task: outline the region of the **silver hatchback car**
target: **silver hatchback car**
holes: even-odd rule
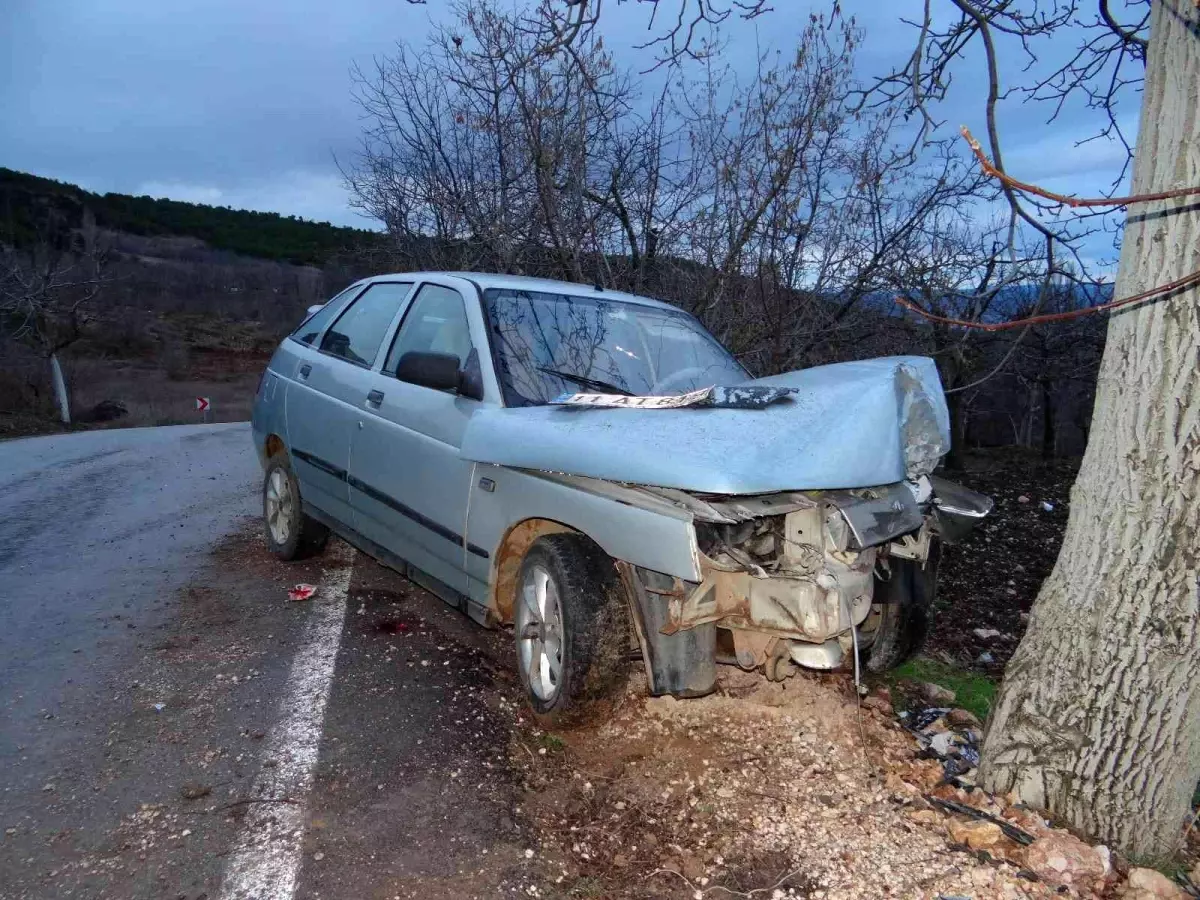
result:
[[[559,720],[621,689],[632,651],[640,655],[652,693],[695,697],[713,690],[718,662],[764,671],[772,680],[789,676],[797,667],[888,669],[915,653],[928,630],[941,543],[956,540],[988,513],[990,500],[931,474],[949,447],[948,415],[935,366],[924,357],[896,357],[818,367],[754,380],[695,318],[663,302],[594,287],[519,277],[463,273],[411,273],[365,278],[317,309],[276,351],[261,382],[253,413],[253,438],[264,470],[265,537],[273,553],[289,561],[320,550],[331,532],[429,589],[486,627],[513,626],[520,675],[536,714]]]

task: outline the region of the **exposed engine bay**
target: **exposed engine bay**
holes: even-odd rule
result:
[[[708,497],[672,490],[657,491],[693,512],[702,581],[694,583],[675,578],[665,584],[640,572],[643,590],[666,604],[658,632],[669,636],[710,624],[726,630],[733,641],[726,660],[748,669],[764,667],[769,677],[783,677],[793,665],[825,670],[841,667],[856,640],[869,649],[883,617],[876,586],[888,583],[899,566],[936,569],[936,559],[930,562],[939,542],[953,542],[991,511],[991,499],[936,477],[925,477],[882,487],[844,491],[811,491],[733,498]]]

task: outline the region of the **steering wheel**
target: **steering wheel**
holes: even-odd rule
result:
[[[686,381],[703,375],[705,371],[704,367],[694,366],[679,370],[667,376],[653,385],[651,389],[652,393],[657,395],[669,392],[672,385]]]

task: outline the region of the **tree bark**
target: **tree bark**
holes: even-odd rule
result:
[[[49,358],[53,386],[60,419],[65,426],[71,424],[69,399],[61,366],[57,353],[52,353]]]
[[[1177,847],[1200,771],[1200,300],[1195,289],[1112,316],[1099,379],[1091,437],[1071,499],[1071,513],[1062,551],[1035,604],[1028,630],[1008,667],[985,738],[981,776],[986,788],[1000,792],[1015,790],[1023,800],[1063,818],[1068,824],[1137,858],[1163,857]],[[1150,48],[1132,184],[1136,193],[1200,185],[1200,11],[1191,0],[1158,0],[1153,5]],[[1124,236],[1115,296],[1127,296],[1200,269],[1200,214],[1189,200],[1131,205]]]

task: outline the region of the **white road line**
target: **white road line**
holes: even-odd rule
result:
[[[353,553],[347,546],[342,556],[345,566],[329,573],[314,600],[306,637],[292,664],[278,721],[272,728],[263,749],[263,760],[276,760],[275,767],[263,767],[250,790],[252,799],[281,802],[250,802],[225,872],[217,900],[292,900],[300,868],[308,795],[313,782],[322,734],[325,710],[330,690],[345,617]]]

